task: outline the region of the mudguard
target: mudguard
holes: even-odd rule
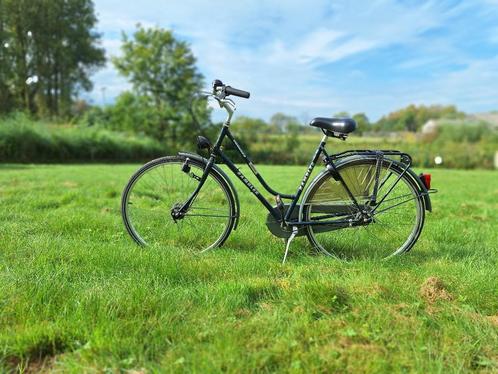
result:
[[[426,210],[430,212],[432,212],[432,206],[430,198],[430,195],[428,190],[418,175],[410,168],[406,171],[417,184],[419,187],[420,192],[423,193],[423,197],[425,204]]]
[[[232,194],[234,197],[236,205],[236,212],[235,223],[233,229],[236,230],[238,223],[240,215],[240,204],[237,192],[232,182],[226,173],[217,165],[213,163],[212,169],[214,173],[218,174],[219,177],[225,181],[231,190]],[[178,152],[178,156],[187,157],[193,159],[206,165],[207,165],[208,161],[207,159],[197,154],[192,153],[188,152]]]

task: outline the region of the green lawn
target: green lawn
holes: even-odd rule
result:
[[[222,248],[197,257],[180,248],[140,248],[133,244],[123,228],[119,208],[121,190],[137,165],[45,166],[2,165],[0,171],[0,371],[59,370],[65,372],[156,372],[364,372],[433,372],[498,371],[498,172],[433,170],[433,184],[440,192],[432,197],[434,213],[428,215],[421,239],[410,254],[382,263],[368,259],[346,262],[314,255],[304,236],[295,240],[287,264],[281,265],[283,242],[269,234],[264,223],[265,211],[238,182],[243,214],[238,228]],[[305,168],[269,166],[259,168],[278,190],[292,192]]]

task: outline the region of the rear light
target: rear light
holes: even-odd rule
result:
[[[429,190],[431,187],[431,174],[429,174],[421,173],[419,176],[421,180],[425,187]]]

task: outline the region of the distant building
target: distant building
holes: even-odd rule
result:
[[[498,112],[486,112],[482,113],[478,113],[468,116],[476,121],[483,121],[491,125],[495,128],[498,128]]]
[[[437,131],[438,126],[436,121],[432,119],[430,119],[422,126],[421,131],[422,134],[427,135],[435,134]]]

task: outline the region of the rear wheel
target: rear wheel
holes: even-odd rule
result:
[[[339,172],[358,203],[360,209],[354,205],[346,190],[340,182],[335,180],[329,173],[325,173],[311,185],[303,200],[303,221],[349,221],[353,222],[365,212],[372,218],[368,221],[359,225],[344,224],[340,226],[308,226],[307,232],[308,238],[314,246],[325,254],[342,258],[384,258],[403,253],[411,249],[421,233],[425,216],[425,206],[416,184],[406,173],[396,182],[402,173],[402,168],[392,160],[384,160],[381,167],[377,199],[379,203],[385,195],[384,201],[377,206],[370,206],[369,199],[374,186],[376,165],[376,159],[359,158],[338,166]]]
[[[236,213],[236,206],[231,191],[224,180],[216,173],[211,171],[188,211],[180,218],[174,218],[172,212],[182,206],[196,189],[203,174],[205,164],[196,160],[191,160],[181,156],[170,156],[151,161],[138,170],[131,178],[124,190],[122,197],[122,214],[125,226],[129,234],[140,245],[157,245],[165,247],[179,246],[201,252],[222,245],[230,233],[234,225]]]

